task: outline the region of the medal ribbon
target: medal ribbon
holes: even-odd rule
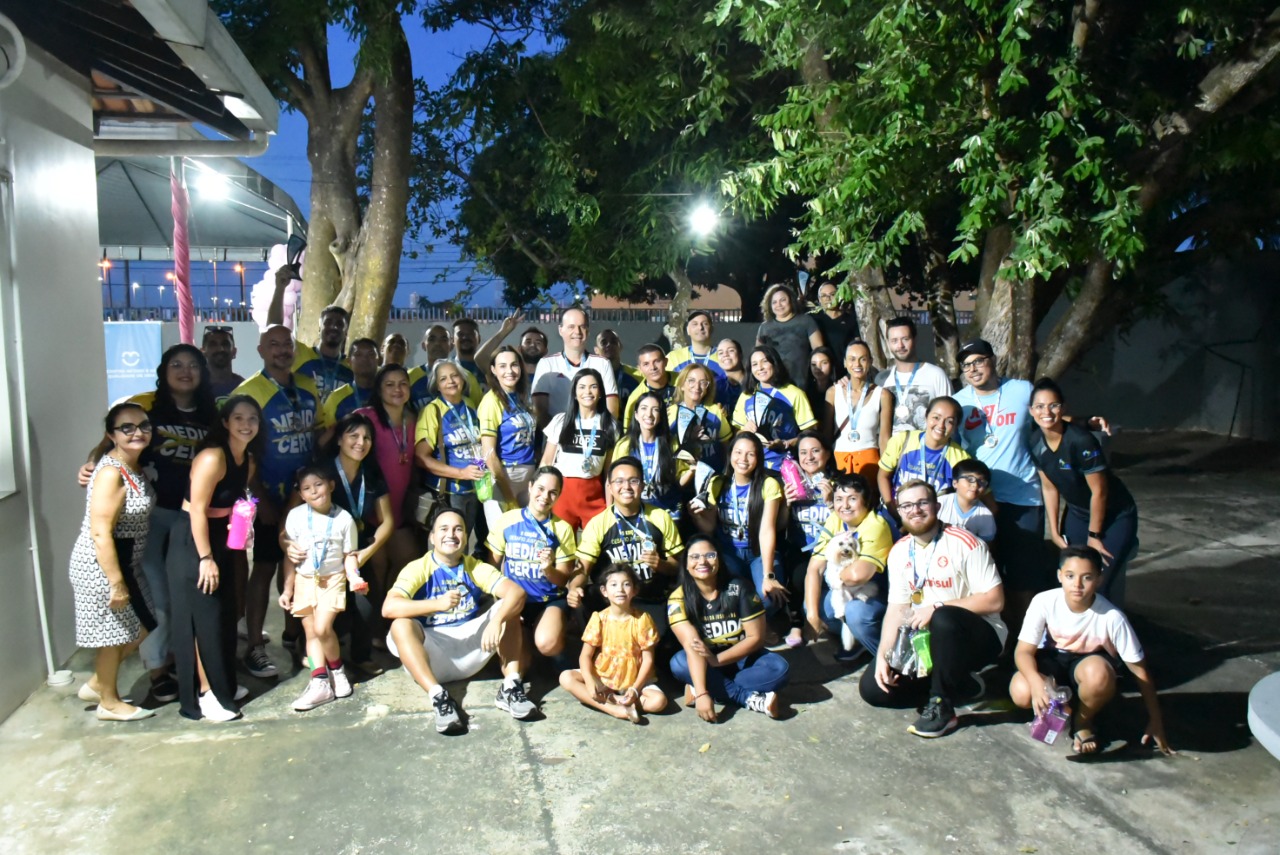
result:
[[[900,373],[895,369],[894,374],[895,390],[899,405],[905,404],[902,395],[903,387],[900,381]],[[907,388],[911,388],[915,376],[921,364],[920,362],[913,363],[913,368],[909,376],[907,383]]]
[[[363,526],[363,512],[367,493],[364,475],[359,476],[359,497],[358,502],[353,495],[351,487],[340,458],[335,458],[335,465],[358,528]]]
[[[308,507],[308,533],[312,539],[312,560],[314,573],[318,574],[326,559],[335,516],[331,509],[327,517],[327,525],[322,547],[317,558],[315,548],[314,509]]]

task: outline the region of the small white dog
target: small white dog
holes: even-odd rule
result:
[[[855,598],[868,603],[878,592],[878,583],[874,580],[861,584],[851,585],[842,581],[841,573],[859,559],[860,555],[858,540],[854,532],[846,531],[831,538],[824,552],[827,563],[824,573],[824,579],[831,593],[831,601],[835,617],[841,621],[841,637],[843,649],[848,652],[854,648],[856,640],[843,618],[845,606]]]

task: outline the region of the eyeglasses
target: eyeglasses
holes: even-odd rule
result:
[[[127,437],[131,437],[140,432],[146,434],[150,434],[153,430],[153,424],[149,421],[144,421],[138,424],[130,423],[123,423],[114,427],[112,431],[117,431],[122,433]]]
[[[643,483],[642,478],[634,477],[632,478],[615,478],[610,480],[611,486],[618,487],[627,486],[638,487]]]
[[[1030,409],[1034,412],[1043,412],[1047,410],[1053,412],[1059,412],[1063,407],[1062,403],[1056,402],[1054,403],[1041,403],[1032,405]]]
[[[975,358],[961,364],[962,371],[967,373],[976,369],[985,363],[989,361],[989,357],[984,356]]]
[[[957,479],[964,481],[981,489],[985,489],[988,485],[988,481],[976,475],[962,475]]]
[[[716,561],[718,557],[718,553],[714,551],[700,554],[694,553],[689,553],[688,556],[689,561],[695,564],[704,560],[709,562]]]
[[[900,513],[905,512],[914,512],[918,511],[923,512],[933,507],[936,503],[932,500],[921,500],[916,502],[899,503],[897,507]]]

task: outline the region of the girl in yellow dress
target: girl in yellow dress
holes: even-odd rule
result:
[[[607,567],[600,577],[600,588],[609,606],[591,617],[582,639],[583,643],[579,668],[561,672],[560,685],[582,703],[618,718],[639,722],[642,713],[656,713],[666,707],[667,699],[655,682],[655,649],[658,639],[657,629],[649,615],[630,605],[640,585],[636,572],[629,564],[619,563]]]

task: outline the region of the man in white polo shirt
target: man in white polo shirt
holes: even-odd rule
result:
[[[888,557],[889,594],[875,666],[864,671],[859,687],[862,698],[872,706],[907,708],[925,703],[920,716],[908,731],[927,738],[944,736],[959,725],[954,706],[981,697],[985,687],[976,673],[997,660],[1008,632],[999,616],[1004,604],[1003,584],[985,544],[966,530],[939,522],[937,494],[930,484],[918,480],[906,483],[898,490],[898,508],[906,535],[893,546]],[[897,673],[888,665],[901,627],[905,622],[917,631],[928,630],[932,667],[925,677]]]
[[[599,372],[603,381],[607,408],[616,420],[619,414],[619,403],[618,389],[612,365],[608,359],[588,353],[586,349],[589,332],[589,322],[585,311],[576,307],[565,309],[561,313],[558,330],[562,340],[563,351],[547,355],[538,362],[532,383],[533,402],[540,432],[547,425],[552,417],[568,410],[572,378],[582,368],[592,368]]]

